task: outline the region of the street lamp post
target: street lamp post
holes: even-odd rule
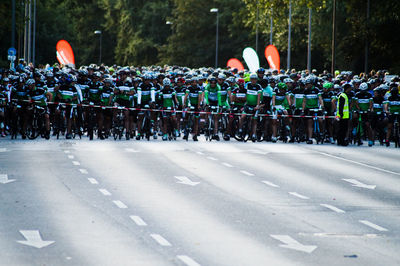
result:
[[[219,67],[218,66],[218,45],[219,29],[219,19],[218,10],[219,12],[218,8],[214,8],[210,9],[211,14],[212,13],[216,13],[216,45],[215,62],[215,68]]]
[[[310,74],[311,72],[311,28],[312,10],[313,9],[309,8],[309,13],[308,30],[308,49],[307,64],[307,68]]]
[[[95,32],[94,30],[94,34],[99,35],[99,42],[100,46],[99,49],[100,47],[99,52],[99,65],[101,65],[102,51],[102,32],[100,30],[96,30]]]
[[[287,60],[287,69],[290,70],[291,64],[291,30],[292,12],[292,4],[291,0],[289,2],[289,15],[288,32],[288,43]]]

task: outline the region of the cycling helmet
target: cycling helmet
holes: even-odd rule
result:
[[[209,79],[210,84],[212,82],[216,82],[217,81],[215,77],[213,76],[212,75]]]
[[[98,72],[98,71],[94,73],[94,76],[100,78],[101,78],[101,72]]]
[[[104,80],[104,83],[112,85],[113,84],[113,80],[110,78],[108,78]]]
[[[77,82],[77,77],[75,75],[71,75],[71,80],[70,78],[71,82]]]
[[[333,86],[334,85],[330,82],[326,82],[323,84],[323,88],[326,89],[331,89]]]
[[[171,84],[171,80],[168,78],[164,78],[163,81],[163,86],[170,86]]]
[[[282,81],[285,83],[293,83],[293,80],[290,78],[286,78]]]
[[[235,78],[234,77],[230,77],[226,80],[231,83],[235,82]]]
[[[244,85],[245,82],[243,78],[238,78],[237,81],[238,85]]]
[[[48,71],[46,74],[46,77],[54,77],[54,75],[52,71]]]
[[[218,76],[218,79],[226,79],[226,75],[222,73],[221,72]]]
[[[266,73],[265,72],[265,69],[263,68],[259,68],[257,71],[257,73],[262,74]]]
[[[184,84],[185,83],[185,79],[182,77],[180,77],[176,79],[177,84],[178,83],[180,83]]]
[[[251,74],[250,74],[249,78],[252,79],[258,79],[258,78],[257,74],[253,73]]]
[[[310,76],[309,76],[305,79],[304,83],[305,81],[305,84],[313,84],[314,82],[314,78]]]
[[[367,83],[364,82],[360,84],[359,89],[363,91],[368,90],[368,88],[369,88]]]
[[[35,80],[33,79],[28,79],[25,84],[29,86],[30,85],[31,85],[35,84]]]
[[[278,83],[277,87],[279,88],[277,89],[282,89],[287,90],[288,88],[286,84],[281,82],[279,83]]]

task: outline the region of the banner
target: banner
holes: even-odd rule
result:
[[[233,69],[234,68],[238,69],[238,71],[240,71],[244,70],[244,66],[243,65],[239,60],[235,58],[232,58],[228,60],[227,65],[229,67]]]
[[[270,68],[276,70],[280,70],[280,58],[279,53],[277,49],[274,45],[268,45],[265,50],[265,56],[269,64]]]
[[[75,65],[75,61],[73,51],[69,43],[65,40],[59,40],[56,46],[57,51],[56,54],[58,60],[60,64],[67,65]]]
[[[256,72],[260,67],[259,59],[255,50],[249,47],[248,47],[243,50],[243,55],[242,55],[251,73],[252,72]]]

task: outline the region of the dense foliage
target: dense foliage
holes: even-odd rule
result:
[[[78,65],[98,62],[99,40],[93,30],[102,30],[103,34],[102,60],[105,64],[136,65],[165,64],[176,64],[196,67],[214,65],[215,45],[216,14],[208,11],[214,7],[219,8],[219,66],[224,66],[230,57],[241,58],[242,49],[248,46],[255,48],[256,24],[259,30],[259,43],[258,52],[262,66],[268,66],[263,54],[265,46],[269,44],[270,18],[272,11],[274,24],[273,33],[273,43],[281,53],[282,68],[286,68],[289,0],[147,0],[90,0],[86,1],[70,0],[61,1],[51,0],[37,0],[37,17],[36,64],[55,62],[55,45],[59,39],[67,39],[73,47]],[[364,70],[365,40],[369,38],[369,70],[386,68],[394,72],[400,72],[400,51],[398,47],[400,43],[400,0],[370,0],[370,19],[367,24],[367,0],[337,0],[337,69]],[[312,7],[312,67],[320,70],[330,69],[332,33],[332,0],[292,0],[292,68],[305,69],[307,57],[308,7]],[[11,0],[0,2],[0,66],[8,66],[6,50],[11,46]],[[16,0],[17,42],[16,48],[22,51],[23,43],[24,1]],[[256,7],[258,3],[259,17],[257,22]],[[174,24],[166,25],[167,20]]]

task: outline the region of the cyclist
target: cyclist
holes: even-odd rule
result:
[[[298,83],[299,85],[292,90],[291,95],[291,100],[293,112],[294,117],[293,119],[291,136],[292,136],[289,142],[292,143],[295,141],[296,131],[300,126],[304,124],[304,119],[301,117],[297,117],[302,114],[302,110],[304,95],[304,79],[300,79]],[[298,135],[300,136],[297,136],[299,142],[300,141],[304,141],[303,136]]]
[[[231,111],[229,117],[228,127],[231,131],[227,131],[232,135],[233,135],[237,132],[232,132],[232,129],[233,122],[235,118],[234,116],[238,113],[244,112],[243,111],[243,109],[246,102],[246,93],[245,82],[243,78],[237,78],[237,86],[231,87]]]
[[[251,138],[254,143],[257,139],[256,135],[257,119],[257,111],[259,110],[260,106],[262,92],[262,88],[258,83],[258,75],[254,73],[249,75],[250,81],[246,85],[246,101],[241,117],[239,121],[239,135],[242,135],[242,131],[243,131],[242,127],[245,119],[246,119],[247,115],[251,115]]]
[[[272,124],[272,142],[276,143],[277,141],[277,123],[279,118],[276,116],[280,115],[283,115],[288,116],[288,111],[290,108],[291,102],[290,95],[287,91],[287,85],[284,83],[280,82],[275,90],[272,95],[272,111],[274,114]],[[289,119],[286,117],[281,119],[286,122],[284,123],[288,124]],[[282,140],[286,142],[286,136],[281,136]],[[283,131],[287,128],[282,128]]]
[[[100,113],[99,111],[98,128],[98,134],[100,138],[101,139],[108,138],[111,126],[111,122],[113,114],[111,107],[113,105],[114,89],[113,84],[113,80],[109,78],[110,79],[105,79],[103,88],[101,91],[100,100],[103,107],[101,111]]]
[[[302,107],[302,113],[309,117],[306,118],[307,124],[307,139],[306,144],[313,144],[312,138],[313,132],[313,121],[312,117],[316,111],[318,116],[322,116],[322,110],[324,106],[320,91],[314,86],[314,77],[310,76],[306,78],[305,83],[306,87],[304,91],[304,95]],[[319,117],[318,120],[320,128],[322,128],[322,122],[323,122],[321,117]]]
[[[40,111],[44,113],[45,125],[46,128],[45,137],[48,140],[50,137],[50,127],[49,112],[47,106],[47,102],[46,91],[43,85],[43,83],[38,83],[41,84],[37,87],[34,80],[31,79],[26,82],[26,86],[27,85],[29,90],[28,97],[29,100],[34,101],[33,104],[43,109]]]
[[[386,126],[387,122],[387,118],[385,118],[385,114],[383,110],[384,97],[384,93],[380,88],[376,88],[373,90],[374,94],[374,95],[372,99],[373,101],[373,105],[371,114],[370,118],[372,131],[372,136],[371,140],[374,142],[376,135],[376,133],[379,133],[379,138],[382,146],[383,144],[384,134],[384,130],[383,130]]]
[[[171,123],[171,133],[177,136],[176,121],[176,115],[174,107],[177,106],[178,102],[175,90],[171,86],[171,80],[168,78],[164,78],[163,82],[163,86],[159,93],[159,97],[162,103],[162,107],[163,129],[162,127],[163,135],[162,140],[164,141],[168,140],[168,124]]]
[[[143,81],[138,87],[137,90],[137,102],[138,108],[152,108],[154,107],[155,99],[155,89],[152,83],[151,82],[152,77],[148,74],[143,75]],[[143,133],[142,123],[145,115],[145,110],[141,109],[138,114],[138,120],[137,124],[138,128],[138,133],[136,136],[136,140],[140,140],[141,136]],[[151,123],[153,124],[155,115],[151,111],[149,119],[151,119]],[[152,127],[150,125],[150,131]]]
[[[206,109],[209,111],[213,109],[212,107],[214,107],[217,111],[218,112],[221,105],[222,105],[221,98],[221,88],[219,84],[217,84],[217,79],[213,76],[209,78],[209,83],[206,85],[204,93],[204,102],[206,106]],[[212,139],[219,141],[218,130],[218,116],[214,114],[214,123],[213,134]]]
[[[183,116],[182,114],[183,108],[183,106],[186,106],[186,103],[184,101],[187,95],[187,90],[185,84],[186,80],[182,77],[178,77],[176,80],[176,84],[175,88],[176,96],[178,100],[177,111],[178,109],[177,118],[177,122],[178,136],[176,137],[180,137],[181,133],[181,120]]]
[[[230,110],[229,101],[231,95],[231,91],[230,84],[228,80],[224,80],[226,79],[226,75],[222,73],[218,75],[218,85],[220,85],[221,89],[220,93],[221,95],[221,108],[220,112],[222,113],[226,113]],[[223,135],[224,140],[229,140],[230,136],[229,137],[228,129],[225,129],[224,136]],[[218,116],[218,120],[219,120],[221,116],[219,113]],[[232,81],[233,77],[229,80]]]
[[[365,122],[366,130],[368,137],[369,140],[368,145],[371,146],[373,145],[372,134],[372,132],[369,120],[369,113],[371,110],[373,106],[373,101],[372,96],[369,92],[368,90],[369,88],[367,83],[361,83],[359,86],[359,92],[355,95],[354,99],[355,105],[357,109],[358,112],[354,114],[359,123],[361,123]],[[360,131],[357,138],[358,144],[358,145],[362,145],[363,144],[361,138],[361,133]]]
[[[389,118],[386,136],[386,140],[385,142],[387,147],[391,146],[390,145],[390,139],[393,127],[395,121],[396,119],[398,123],[399,121],[400,115],[399,117],[400,111],[400,97],[398,89],[395,86],[390,92],[390,94],[387,99],[384,103],[384,110],[388,117]]]
[[[1,137],[5,137],[6,120],[5,119],[5,112],[7,104],[8,94],[7,87],[9,82],[9,78],[4,78],[3,80],[3,84],[0,84],[0,131]]]
[[[131,123],[134,118],[132,118],[135,112],[128,109],[133,107],[134,105],[133,97],[134,91],[132,80],[127,74],[123,69],[119,74],[119,78],[117,79],[114,91],[114,105],[126,108],[123,110],[124,114],[124,118],[126,134],[126,140],[130,140],[131,134],[130,130],[131,128]],[[118,110],[114,110],[113,116],[115,122]]]
[[[271,136],[269,132],[270,130],[270,124],[272,112],[271,111],[271,105],[273,92],[273,88],[268,84],[268,80],[265,76],[263,79],[259,81],[259,83],[262,88],[262,94],[260,106],[261,113],[268,116],[263,117],[264,125],[263,124],[264,132],[262,132],[263,136],[262,140],[267,141],[271,139]]]
[[[20,75],[19,80],[18,78],[16,86],[13,86],[11,91],[10,94],[10,101],[13,105],[12,109],[13,117],[17,118],[18,116],[21,120],[21,131],[22,139],[26,139],[26,131],[28,119],[27,106],[28,108],[28,101],[27,103],[29,92],[28,87],[25,83],[24,75]],[[18,128],[18,124],[14,124],[13,126],[17,126]],[[18,120],[14,121],[17,122]]]
[[[192,132],[194,141],[198,141],[197,137],[198,133],[199,121],[200,116],[199,111],[201,110],[202,92],[201,87],[198,86],[197,78],[196,77],[192,79],[192,83],[187,87],[187,92],[184,101],[186,103],[188,103],[189,107],[192,112],[196,112],[193,115],[194,118],[193,123],[193,130]],[[184,135],[183,139],[187,139],[189,137]]]
[[[334,108],[333,99],[335,98],[335,94],[333,91],[334,87],[333,83],[329,82],[325,82],[324,84],[323,82],[323,89],[321,94],[322,100],[323,98],[325,112],[327,116],[333,116],[334,114]],[[333,120],[331,119],[326,119],[325,123],[327,127],[327,131],[330,143],[333,144],[335,143],[333,137]]]

